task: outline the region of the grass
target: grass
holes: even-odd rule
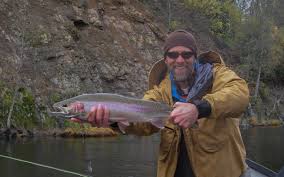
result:
[[[249,124],[253,126],[281,126],[283,125],[283,121],[279,119],[274,119],[260,120],[255,117],[251,117],[249,120]]]

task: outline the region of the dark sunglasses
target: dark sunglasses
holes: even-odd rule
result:
[[[182,58],[187,59],[191,58],[194,54],[193,52],[188,51],[184,51],[180,53],[175,51],[171,52],[166,52],[166,56],[167,56],[172,59],[177,59],[181,54]]]

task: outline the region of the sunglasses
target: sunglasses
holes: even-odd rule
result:
[[[194,54],[195,56],[195,53],[188,51],[184,51],[180,53],[175,51],[171,52],[166,52],[166,56],[167,56],[172,59],[176,59],[180,56],[182,56],[182,58],[187,59],[191,58]]]

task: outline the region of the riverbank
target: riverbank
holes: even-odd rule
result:
[[[7,128],[1,128],[0,131],[0,139],[5,139],[26,138],[31,138],[37,136],[41,136],[64,137],[68,138],[68,137],[72,138],[89,137],[110,137],[119,135],[120,133],[113,130],[114,129],[108,128],[87,127],[77,128],[66,128],[58,129],[60,128],[44,129],[33,129],[33,130],[17,128],[14,127],[9,129]]]
[[[91,137],[111,137],[120,135],[121,133],[110,128],[103,128],[93,127],[87,124],[80,124],[69,122],[68,122],[66,127],[64,128],[46,128],[42,129],[36,128],[31,129],[17,128],[13,126],[10,129],[6,128],[0,128],[0,139],[4,139],[23,138],[27,137],[30,138],[36,136],[47,136],[56,137],[73,138],[77,138],[84,137],[82,138]],[[277,128],[278,127],[283,126],[283,121],[279,119],[271,119],[259,121],[259,119],[252,117],[253,118],[246,119],[242,119],[240,126],[241,127],[273,127]]]
[[[255,117],[253,117],[249,119],[249,125],[254,127],[255,126],[259,126],[272,127],[276,127],[283,126],[283,124],[284,124],[282,120],[278,119],[272,119],[264,120],[260,120]]]
[[[49,136],[53,136],[58,137],[56,136],[65,137],[104,137],[115,136],[119,135],[119,133],[110,128],[103,128],[91,127],[85,128],[73,128],[57,129],[53,129],[41,132],[37,134],[40,134]]]

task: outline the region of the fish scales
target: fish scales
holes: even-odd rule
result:
[[[81,95],[71,98],[65,100],[54,104],[53,107],[57,109],[61,110],[61,112],[54,112],[50,114],[56,117],[65,118],[70,119],[72,116],[86,121],[88,114],[93,106],[98,106],[99,104],[107,106],[110,111],[110,116],[109,120],[111,121],[122,120],[119,118],[124,118],[128,122],[150,122],[158,127],[162,127],[161,122],[164,123],[166,118],[168,117],[172,109],[166,104],[152,101],[148,101],[140,99],[133,98],[115,94],[103,93],[99,93],[95,94],[85,94]],[[77,102],[79,102],[84,105],[84,112],[74,112],[74,110],[70,108],[70,105]]]
[[[87,106],[87,109],[85,106],[85,109],[89,111],[90,110],[92,106],[96,105],[96,106],[100,104],[102,105],[106,105],[109,109],[124,109],[124,111],[130,111],[139,112],[150,113],[157,110],[154,109],[156,108],[144,106],[138,105],[121,103],[113,102],[95,102],[97,103],[91,102],[84,102],[87,104],[83,104]]]
[[[168,109],[168,105],[157,102],[151,101],[147,101],[139,99],[128,97],[123,96],[115,94],[99,93],[95,94],[85,94],[74,97],[54,104],[53,107],[58,107],[66,105],[68,106],[72,103],[77,102],[91,102],[91,104],[95,102],[98,103],[105,104],[109,104],[109,102],[111,102],[119,104],[127,104],[124,106],[133,106],[133,107],[137,105],[137,107],[141,106],[142,107],[149,108],[147,109],[152,108],[157,111],[162,110]]]

